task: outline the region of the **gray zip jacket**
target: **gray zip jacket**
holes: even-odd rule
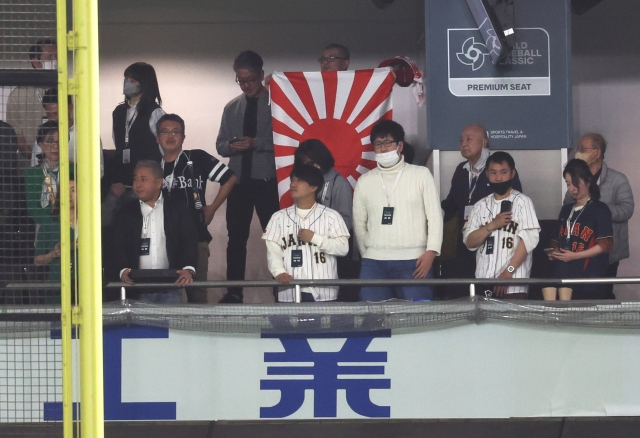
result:
[[[317,191],[317,201],[322,204],[340,213],[350,233],[353,234],[353,219],[352,215],[353,199],[352,188],[349,182],[334,169],[330,169],[324,176],[324,185]]]

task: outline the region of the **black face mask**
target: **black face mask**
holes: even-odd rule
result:
[[[505,181],[497,183],[493,183],[489,182],[489,184],[493,191],[500,196],[504,195],[511,187],[511,180],[507,180],[509,181]]]

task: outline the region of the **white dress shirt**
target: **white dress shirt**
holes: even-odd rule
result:
[[[169,268],[169,261],[166,249],[166,238],[164,228],[164,213],[163,208],[164,201],[161,193],[153,208],[143,201],[139,201],[143,220],[143,225],[141,233],[141,238],[150,238],[149,254],[140,256],[139,265],[140,269],[165,269]]]

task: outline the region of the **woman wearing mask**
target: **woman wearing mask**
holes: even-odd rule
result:
[[[567,164],[563,173],[569,194],[575,199],[574,203],[564,205],[560,212],[556,237],[551,243],[552,250],[549,254],[549,258],[555,261],[555,278],[600,278],[606,276],[608,264],[608,254],[613,247],[611,211],[603,202],[599,201],[600,191],[586,163],[580,159],[572,159]],[[579,284],[572,288],[560,287],[560,299],[614,299],[613,294],[609,292],[600,284]],[[555,299],[556,288],[542,288],[545,299]]]
[[[47,121],[38,128],[37,138],[37,142],[43,153],[44,157],[41,161],[40,165],[27,169],[24,174],[27,206],[29,216],[39,225],[51,223],[52,210],[57,201],[57,197],[59,185],[59,138],[58,125],[57,121]]]
[[[161,160],[161,153],[156,138],[156,124],[159,118],[166,113],[161,108],[162,101],[154,68],[150,65],[143,62],[138,62],[128,66],[124,73],[123,93],[126,101],[116,107],[113,113],[113,138],[118,155],[118,164],[116,174],[112,179],[112,183],[120,183],[115,189],[122,193],[122,185],[132,186],[133,170],[137,162],[142,159]]]

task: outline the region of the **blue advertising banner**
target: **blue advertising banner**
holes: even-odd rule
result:
[[[309,334],[241,334],[205,333],[139,326],[110,326],[104,332],[104,370],[105,420],[173,420],[184,421],[281,419],[488,418],[640,415],[640,337],[637,330],[484,322],[429,329],[423,328],[366,332]],[[0,396],[0,422],[60,421],[62,417],[61,359],[60,338],[43,331],[25,338],[0,337],[0,383],[6,389]]]
[[[459,134],[465,125],[478,122],[487,128],[491,146],[495,149],[557,149],[571,146],[572,128],[570,70],[570,10],[568,1],[548,0],[518,0],[514,2],[513,48],[510,55],[497,65],[493,64],[491,54],[499,46],[494,30],[486,25],[479,29],[465,0],[452,0],[448,1],[426,0],[426,64],[428,142],[431,149],[457,150]]]

